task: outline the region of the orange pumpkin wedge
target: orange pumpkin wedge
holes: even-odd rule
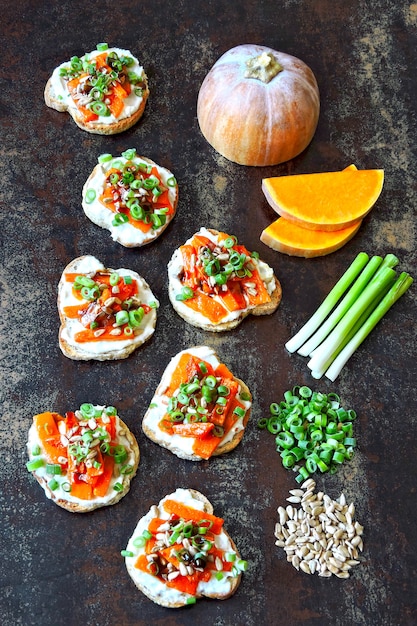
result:
[[[384,178],[384,171],[380,169],[358,170],[348,168],[342,171],[295,175],[267,178],[262,180],[262,189],[269,204],[279,215],[305,229],[331,232],[345,229],[351,227],[366,216],[375,204],[382,190]]]
[[[282,217],[276,220],[261,233],[260,240],[269,247],[279,252],[292,256],[297,256],[307,258],[312,258],[329,254],[339,249],[347,243],[357,232],[362,224],[362,220],[358,220],[346,228],[340,230],[334,231],[310,230],[288,220]]]
[[[261,241],[273,249],[285,254],[307,258],[312,258],[329,254],[337,250],[347,243],[357,232],[363,220],[359,220],[348,228],[335,231],[313,231],[303,227],[282,217],[280,217],[262,232],[260,237]],[[356,166],[352,164],[345,169],[350,170],[357,170]]]

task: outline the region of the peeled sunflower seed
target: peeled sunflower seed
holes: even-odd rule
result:
[[[348,578],[352,567],[360,563],[358,559],[358,554],[363,548],[362,536],[363,532],[363,526],[353,520],[355,508],[353,503],[347,504],[343,493],[338,500],[334,500],[322,492],[314,493],[315,483],[312,479],[308,479],[302,484],[300,489],[289,490],[290,495],[287,499],[290,504],[278,507],[279,522],[275,525],[275,544],[286,552],[287,559],[297,569],[309,574],[317,574],[323,577],[329,577],[334,575],[342,579]],[[296,509],[295,504],[300,504],[300,508]]]

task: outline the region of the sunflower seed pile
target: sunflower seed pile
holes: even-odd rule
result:
[[[340,578],[349,578],[351,568],[360,563],[359,554],[363,549],[363,528],[354,518],[355,508],[353,503],[347,504],[343,493],[337,501],[322,492],[315,493],[316,484],[310,477],[297,489],[290,490],[290,495],[286,500],[290,503],[285,507],[278,507],[279,522],[275,526],[276,545],[284,549],[288,561],[297,569],[309,574],[317,574],[323,577],[336,576]],[[300,507],[296,508],[297,503]]]

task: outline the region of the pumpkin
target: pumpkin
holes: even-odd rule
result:
[[[243,165],[260,166],[274,165],[290,160],[303,151],[311,141],[317,126],[320,107],[319,90],[313,72],[304,62],[293,56],[267,47],[253,44],[244,44],[232,48],[219,58],[203,80],[197,99],[197,118],[202,134],[214,149],[229,160]]]
[[[358,220],[349,226],[343,229],[329,232],[304,228],[297,224],[280,217],[262,231],[260,238],[262,242],[271,248],[282,253],[292,256],[297,256],[307,258],[312,258],[329,254],[338,250],[348,242],[357,232],[361,226],[362,220]]]
[[[373,207],[382,191],[384,179],[384,170],[380,169],[359,170],[347,168],[342,171],[305,174],[267,178],[262,180],[262,189],[268,203],[279,215],[307,229],[325,231],[334,231],[347,228],[365,217]]]

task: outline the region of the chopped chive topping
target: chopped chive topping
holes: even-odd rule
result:
[[[226,248],[232,248],[237,243],[237,239],[234,237],[227,237],[223,242],[223,246]]]
[[[114,458],[116,463],[123,463],[127,458],[127,453],[125,447],[122,445],[117,445],[114,449]]]
[[[240,418],[243,418],[246,412],[243,408],[239,407],[236,407],[233,412],[235,414]]]
[[[144,311],[143,307],[139,307],[139,308],[128,312],[129,322],[130,325],[134,328],[135,328],[139,327],[143,319],[144,315]]]
[[[136,547],[141,547],[145,546],[147,539],[143,536],[138,536],[140,537],[136,537],[133,541],[133,545]]]
[[[128,323],[129,319],[129,312],[124,310],[123,310],[116,312],[115,321],[116,325],[119,326],[123,325]]]
[[[134,553],[132,551],[128,550],[121,550],[121,556],[124,557],[133,557],[134,555]]]
[[[48,483],[48,487],[53,491],[55,491],[59,486],[59,485],[58,481],[54,478],[52,478]]]
[[[26,465],[27,469],[31,472],[44,466],[44,462],[42,458],[38,458],[27,462]]]
[[[86,276],[82,275],[77,275],[74,282],[76,286],[77,285],[84,286],[90,288],[94,287],[96,283],[95,282],[94,280]]]
[[[134,148],[130,148],[132,149],[128,149],[121,154],[124,158],[128,160],[132,160],[136,155],[136,149]]]
[[[246,560],[240,559],[236,561],[236,566],[238,570],[243,571],[247,571],[248,566],[248,562]]]
[[[105,154],[101,154],[98,158],[98,162],[100,163],[104,163],[109,161],[113,158],[111,154],[109,153],[103,153]]]
[[[146,530],[141,534],[146,538],[144,539],[151,539],[152,537],[152,533],[150,531]]]
[[[112,221],[112,225],[115,226],[119,226],[129,221],[127,220],[129,219],[127,215],[123,213],[116,213]]]
[[[179,294],[176,295],[176,300],[181,301],[187,300],[193,298],[194,294],[194,292],[190,287],[186,286],[184,286]]]
[[[94,113],[99,116],[108,116],[110,115],[110,111],[108,107],[107,107],[105,103],[97,100],[95,100],[88,105],[88,108]]]
[[[88,403],[83,403],[80,407],[80,411],[83,417],[88,418],[88,419],[95,416],[95,408],[92,404]]]
[[[111,286],[114,286],[118,284],[119,280],[119,274],[115,272],[113,272],[110,276],[109,281]]]
[[[86,202],[90,204],[91,203],[95,200],[96,196],[96,192],[95,190],[90,188],[90,189],[87,190],[85,200],[86,198]]]
[[[96,47],[98,51],[104,51],[108,50],[108,43],[104,42],[100,43],[98,43]]]

